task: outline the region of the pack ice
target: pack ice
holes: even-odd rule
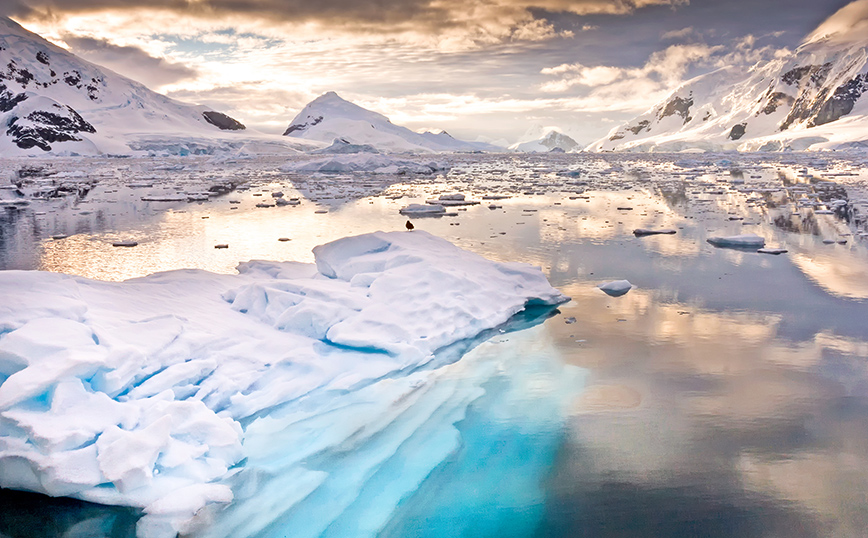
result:
[[[491,262],[422,231],[372,234],[346,238],[314,248],[316,264],[255,261],[240,264],[238,275],[221,275],[198,270],[173,271],[118,283],[96,281],[51,272],[0,271],[0,482],[0,486],[144,509],[138,534],[150,536],[175,536],[204,506],[233,500],[230,477],[243,468],[248,449],[245,442],[248,425],[288,402],[329,402],[329,395],[363,390],[382,378],[406,376],[432,359],[434,352],[498,326],[531,304],[556,305],[569,299],[551,287],[539,269],[524,264]],[[310,403],[308,413],[315,416],[317,405]]]

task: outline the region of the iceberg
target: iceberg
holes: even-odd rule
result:
[[[631,290],[633,286],[628,280],[619,280],[617,281],[611,281],[598,285],[599,289],[608,295],[614,297],[619,297],[624,295]]]
[[[0,448],[0,486],[142,509],[137,532],[142,536],[173,536],[190,531],[195,515],[212,506],[223,506],[237,495],[231,480],[261,448],[270,424],[297,421],[315,433],[279,448],[287,458],[312,454],[325,443],[374,435],[379,424],[411,403],[425,383],[424,367],[449,350],[457,362],[466,344],[506,325],[517,314],[536,305],[551,309],[569,299],[551,286],[538,268],[518,263],[494,263],[419,230],[348,237],[314,248],[315,264],[261,261],[242,262],[235,276],[195,270],[176,270],[118,283],[36,271],[0,271]],[[446,413],[444,420],[457,421],[471,393],[454,402],[442,388],[430,389],[432,412]],[[297,493],[279,498],[285,504],[306,496],[327,479],[319,470],[299,470]],[[320,430],[316,424],[331,424],[328,414],[337,409],[366,418],[369,426],[341,422],[344,431]],[[395,444],[415,431],[412,421],[391,430]],[[453,442],[448,431],[440,442],[446,452]],[[274,412],[294,403],[294,411]],[[410,417],[424,417],[424,408]],[[250,438],[250,427],[261,434]]]

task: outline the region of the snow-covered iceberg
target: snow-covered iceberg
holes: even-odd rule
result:
[[[743,234],[743,235],[716,237],[708,237],[706,241],[716,247],[723,248],[750,249],[755,249],[762,248],[765,244],[765,239],[755,234]]]
[[[524,264],[490,262],[423,231],[369,234],[336,241],[314,249],[316,264],[254,261],[239,265],[239,275],[220,275],[198,270],[172,271],[119,283],[96,281],[56,273],[12,271],[0,272],[0,432],[0,486],[144,509],[140,535],[173,537],[205,505],[230,502],[234,495],[228,480],[244,466],[246,428],[278,406],[304,401],[308,414],[320,402],[371,386],[380,379],[405,377],[433,359],[435,353],[502,325],[530,305],[556,305],[568,299],[549,285],[541,270]]]

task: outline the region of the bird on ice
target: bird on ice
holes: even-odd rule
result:
[[[407,220],[405,224],[405,226],[408,231],[412,231],[414,229],[414,225],[412,224],[410,220]]]

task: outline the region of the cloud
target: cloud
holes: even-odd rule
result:
[[[668,31],[662,34],[661,39],[664,40],[676,40],[681,39],[692,36],[697,35],[697,32],[691,27],[687,27],[679,30]]]
[[[161,11],[179,17],[190,17],[201,20],[223,21],[245,19],[259,24],[304,26],[313,25],[321,29],[357,33],[415,34],[444,40],[454,48],[512,41],[538,41],[573,35],[568,31],[558,31],[547,17],[564,13],[578,15],[609,14],[627,14],[648,6],[679,6],[688,4],[690,0],[533,0],[409,0],[127,0],[4,0],[0,13],[31,21],[57,20],[74,14],[104,12],[135,14],[144,11]]]
[[[155,88],[185,80],[194,78],[199,74],[196,70],[180,63],[175,63],[166,59],[152,56],[140,48],[133,46],[121,46],[104,39],[68,34],[62,35],[62,40],[73,53],[88,60],[111,69],[150,87]]]
[[[863,40],[868,33],[868,0],[857,0],[843,7],[827,19],[805,39],[805,43],[810,43],[825,40],[835,43],[845,43],[857,40]]]
[[[605,87],[616,83],[628,85],[638,85],[672,88],[681,82],[689,67],[695,63],[709,60],[713,54],[722,50],[723,46],[711,46],[704,44],[688,44],[684,45],[672,45],[661,51],[654,52],[641,68],[629,68],[609,66],[598,66],[590,67],[579,64],[565,64],[541,70],[541,74],[560,76],[558,80],[546,82],[540,88],[543,92],[552,93],[564,92],[576,86],[584,86],[594,88]]]

